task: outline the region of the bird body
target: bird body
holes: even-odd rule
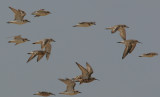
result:
[[[87,61],[86,64],[86,68],[85,68],[82,66],[77,62],[76,61],[77,66],[78,66],[82,73],[83,74],[76,77],[72,79],[75,80],[73,81],[80,82],[80,84],[84,83],[88,83],[94,81],[95,80],[99,80],[93,77],[91,77],[91,76],[93,72],[93,70],[91,66],[90,67],[90,63],[89,65]]]
[[[31,60],[37,56],[38,56],[37,59],[37,63],[46,53],[46,51],[40,50],[37,50],[33,51],[27,54],[31,54],[31,55],[28,60],[27,63]]]
[[[115,33],[117,31],[121,32],[120,33],[121,38],[124,40],[126,40],[126,32],[125,28],[129,28],[129,27],[123,24],[119,24],[121,25],[116,25],[112,27],[107,28],[105,29],[110,29],[111,31],[111,33]]]
[[[19,36],[14,36],[14,39],[7,42],[10,43],[17,43],[14,45],[17,45],[21,43],[23,43],[29,41],[31,41],[26,38],[22,38],[21,35],[17,35]]]
[[[95,22],[81,22],[77,24],[72,27],[89,27],[93,25],[97,25],[96,24]]]
[[[14,12],[15,16],[13,17],[15,17],[13,21],[8,21],[7,23],[17,24],[20,25],[24,24],[28,22],[31,22],[25,19],[24,20],[24,16],[27,14],[25,12],[19,9],[17,10],[11,7],[8,7]]]
[[[140,57],[153,57],[158,55],[158,53],[152,52],[148,53],[146,53],[139,56]]]
[[[136,46],[137,43],[142,43],[137,40],[131,39],[130,40],[126,40],[119,42],[116,43],[120,43],[125,44],[125,49],[123,53],[122,59],[123,59],[129,54],[127,53],[132,53],[132,52]]]
[[[32,95],[37,95],[41,96],[46,97],[53,95],[56,95],[50,92],[40,91],[42,92],[38,92]]]
[[[45,11],[44,9],[39,9],[41,10],[35,11],[31,14],[36,16],[33,17],[45,16],[51,14],[49,11]]]
[[[74,88],[76,84],[73,80],[67,78],[65,79],[58,79],[67,85],[66,90],[64,92],[60,92],[59,94],[70,95],[75,95],[80,93],[82,93],[76,90],[74,90]]]

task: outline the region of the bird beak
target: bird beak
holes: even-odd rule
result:
[[[100,81],[99,79],[95,79],[95,80]]]
[[[129,28],[127,25],[126,28]]]
[[[116,42],[119,43],[123,43],[121,42]]]
[[[137,42],[141,44],[143,43],[139,42]]]

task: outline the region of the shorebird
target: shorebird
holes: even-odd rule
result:
[[[121,38],[124,40],[126,40],[126,32],[125,28],[130,28],[128,26],[121,24],[120,25],[116,25],[112,27],[107,28],[105,29],[110,29],[112,34],[116,32],[117,31],[121,32],[120,33]]]
[[[93,70],[89,63],[87,61],[86,64],[86,69],[77,62],[76,61],[77,66],[78,66],[82,73],[82,75],[80,75],[72,79],[76,82],[80,82],[80,84],[84,83],[88,83],[94,81],[95,80],[99,80],[93,77],[90,76],[93,74]]]
[[[15,45],[17,45],[21,43],[23,43],[29,41],[31,41],[26,38],[22,38],[21,35],[16,35],[18,36],[12,36],[15,38],[12,40],[7,42],[10,43],[15,43]]]
[[[56,41],[51,38],[47,38],[47,39],[40,40],[36,42],[32,43],[33,44],[41,44],[41,50],[43,50],[45,48],[46,53],[47,51],[46,56],[47,60],[48,60],[51,53],[51,49],[52,47],[50,43],[53,42],[54,42]]]
[[[32,95],[37,95],[41,96],[46,97],[53,95],[55,96],[56,95],[50,92],[40,91],[42,92],[38,92]]]
[[[23,19],[26,14],[25,12],[19,9],[17,10],[11,7],[9,7],[14,13],[15,14],[14,19],[13,21],[9,21],[6,23],[20,24],[18,25],[24,24],[28,22],[31,22],[25,19]]]
[[[152,52],[148,53],[146,53],[139,56],[140,57],[153,57],[158,55],[158,53]]]
[[[67,78],[65,79],[58,79],[67,85],[66,90],[64,92],[60,92],[59,94],[70,95],[75,95],[80,93],[82,93],[76,90],[74,90],[74,88],[76,84],[73,80]]]
[[[51,14],[49,11],[45,11],[44,9],[39,9],[41,10],[35,11],[31,14],[36,16],[33,17],[45,16]]]
[[[33,51],[27,54],[31,54],[31,55],[28,60],[27,63],[35,57],[38,56],[37,61],[37,62],[48,52],[41,50],[37,50]]]
[[[123,53],[122,59],[123,59],[129,54],[127,53],[132,53],[132,52],[134,49],[137,43],[142,43],[137,40],[123,40],[125,41],[118,42],[116,43],[120,43],[125,44],[125,49]]]
[[[93,25],[97,25],[96,24],[95,22],[81,22],[77,24],[72,27],[89,27]]]

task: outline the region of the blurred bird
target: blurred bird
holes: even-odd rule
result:
[[[77,24],[72,27],[89,27],[93,25],[97,25],[96,24],[95,22],[81,22]]]
[[[17,45],[21,43],[23,43],[29,41],[31,41],[26,38],[22,38],[21,35],[17,35],[19,36],[12,36],[15,38],[12,40],[8,41],[8,43],[17,43],[14,45]]]
[[[158,56],[158,53],[152,52],[148,53],[146,53],[139,56],[140,57],[151,57]]]
[[[37,95],[41,96],[46,97],[53,95],[55,96],[56,95],[50,92],[40,91],[42,92],[38,92],[32,95]]]
[[[99,80],[93,77],[90,76],[93,74],[93,70],[91,66],[90,67],[90,63],[89,65],[87,61],[86,64],[86,69],[77,62],[76,61],[77,66],[78,66],[82,73],[83,74],[76,77],[72,79],[75,80],[73,81],[80,82],[80,84],[84,83],[88,83],[94,81],[95,80]]]
[[[36,42],[32,43],[33,44],[41,44],[41,49],[42,51],[44,47],[46,52],[47,52],[46,55],[47,60],[48,60],[51,53],[51,49],[52,47],[50,43],[53,42],[54,42],[56,41],[51,38],[47,38],[47,39],[40,40]]]
[[[130,28],[128,26],[121,24],[120,25],[116,25],[112,27],[107,28],[105,29],[110,29],[112,34],[116,32],[117,31],[121,32],[120,33],[121,38],[124,40],[126,40],[126,32],[125,28]]]
[[[76,90],[74,90],[74,88],[76,84],[73,80],[67,78],[65,79],[58,79],[67,85],[66,90],[64,92],[60,92],[59,94],[70,95],[75,95],[80,93],[82,93]]]
[[[36,16],[33,17],[45,16],[51,14],[49,11],[45,11],[44,9],[39,9],[41,10],[35,11],[31,14]]]
[[[15,16],[13,17],[15,17],[13,21],[9,21],[6,23],[20,24],[18,25],[24,24],[28,22],[31,22],[25,19],[23,19],[26,14],[25,12],[19,9],[17,10],[11,7],[8,7],[14,12]]]
[[[27,63],[35,57],[38,56],[37,59],[37,63],[46,53],[46,51],[40,50],[37,50],[33,51],[27,54],[31,54],[31,55],[28,60]]]
[[[125,44],[125,49],[123,53],[122,59],[123,59],[129,54],[127,53],[132,53],[132,52],[134,49],[137,43],[142,43],[137,40],[123,40],[125,41],[118,42],[116,43],[120,43]]]

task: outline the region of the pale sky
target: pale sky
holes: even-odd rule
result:
[[[57,94],[60,92],[65,91],[66,85],[58,80],[60,78],[72,78],[82,73],[74,62],[80,63],[84,68],[86,62],[90,63],[94,71],[93,76],[101,81],[94,81],[90,83],[79,85],[77,82],[75,89],[83,93],[76,95],[74,97],[159,97],[160,93],[160,55],[152,58],[139,58],[138,56],[144,53],[153,52],[160,53],[159,37],[160,35],[159,29],[160,25],[160,0],[1,0],[0,7],[0,25],[1,29],[0,42],[1,46],[0,55],[1,62],[0,69],[0,91],[1,97],[38,97],[34,93],[38,91],[47,91],[56,94],[56,97],[64,97],[65,95]],[[116,42],[122,41],[122,40],[117,31],[114,35],[108,30],[104,29],[118,24],[125,24],[131,28],[127,28],[127,39],[136,39],[144,44],[138,44],[132,53],[127,56],[124,60],[121,59],[125,46]],[[45,38],[53,38],[56,42],[52,44],[52,52],[48,62],[44,56],[37,64],[36,58],[27,63],[26,62],[30,56],[27,53],[34,50],[40,49],[40,45],[33,45],[32,43],[38,40],[44,39]],[[27,14],[24,18],[29,20],[32,22],[23,25],[7,24],[6,22],[14,19],[14,14],[8,7],[10,6],[16,9],[24,10]],[[20,35],[32,41],[30,41],[16,46],[13,44],[7,42],[13,39],[7,37]],[[49,11],[53,14],[46,16],[36,18],[31,14],[34,10],[44,9]],[[86,28],[71,27],[79,22],[84,22],[86,21],[91,21],[96,22],[96,25]]]

